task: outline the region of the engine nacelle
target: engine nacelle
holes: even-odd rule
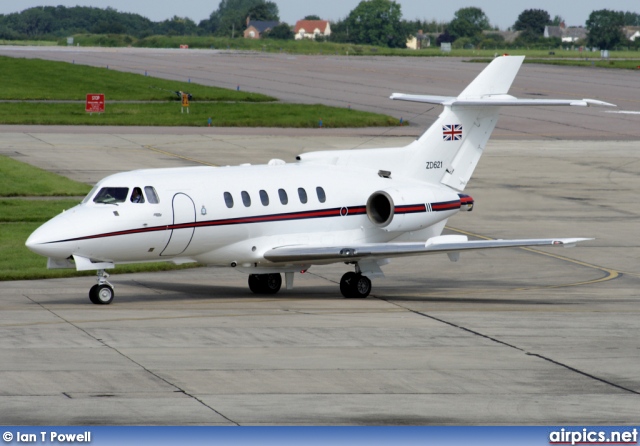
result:
[[[452,191],[427,187],[407,188],[398,189],[392,188],[374,192],[367,201],[366,210],[369,219],[375,226],[390,232],[404,232],[420,230],[448,218],[460,210],[461,204],[461,198]]]

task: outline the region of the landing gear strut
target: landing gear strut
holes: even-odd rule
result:
[[[282,278],[280,273],[272,273],[270,274],[253,274],[249,275],[248,282],[250,290],[256,294],[275,294],[280,290],[282,283]]]
[[[370,294],[371,288],[371,282],[369,278],[359,273],[351,272],[347,272],[342,277],[340,283],[340,291],[345,298],[365,298]]]
[[[89,292],[89,297],[92,303],[100,305],[106,305],[111,303],[115,295],[113,287],[108,281],[109,274],[102,270],[97,270],[97,277],[98,283],[91,288]]]

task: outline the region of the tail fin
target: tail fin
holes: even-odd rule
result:
[[[574,100],[554,99],[518,99],[507,94],[512,83],[524,60],[524,56],[507,56],[494,59],[457,97],[442,97],[393,94],[392,99],[444,104],[444,110],[435,123],[416,141],[409,146],[412,153],[403,173],[413,178],[433,182],[440,182],[459,191],[464,190],[482,154],[486,144],[497,122],[499,108],[505,106],[583,106],[594,105],[615,106],[608,103],[591,99]],[[442,170],[436,167],[442,166]]]
[[[362,150],[315,152],[299,155],[298,160],[302,162],[324,163],[373,169],[390,173],[396,178],[405,177],[432,183],[441,183],[461,192],[469,181],[496,124],[500,107],[507,106],[563,106],[614,105],[605,102],[589,99],[576,100],[552,99],[518,99],[507,94],[512,83],[524,60],[524,56],[503,56],[495,59],[456,97],[413,95],[394,93],[392,99],[443,105],[444,109],[434,124],[420,137],[408,146],[398,149],[366,149]]]
[[[459,191],[463,191],[477,164],[496,124],[498,118],[499,106],[492,103],[491,98],[500,98],[504,99],[525,57],[502,57],[496,59],[471,82],[458,97],[436,99],[429,96],[430,101],[444,105],[444,110],[434,124],[416,141],[410,145],[413,155],[404,174],[416,179],[432,182],[441,182]],[[462,101],[479,103],[474,105],[458,105]],[[408,99],[395,94],[394,99]]]

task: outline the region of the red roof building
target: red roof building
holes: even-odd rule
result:
[[[331,35],[331,30],[329,21],[325,20],[299,20],[295,26],[294,32],[296,41],[305,38],[314,39],[318,36],[327,37]]]

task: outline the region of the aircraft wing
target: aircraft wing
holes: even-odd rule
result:
[[[448,253],[452,260],[457,260],[458,253],[462,251],[484,249],[491,249],[513,247],[542,246],[556,246],[573,247],[576,243],[594,239],[588,238],[523,239],[507,240],[475,240],[469,241],[466,236],[456,235],[445,235],[431,238],[425,242],[412,242],[353,244],[347,244],[339,246],[311,246],[305,245],[285,246],[272,249],[264,254],[265,259],[278,263],[287,262],[299,263],[297,262],[310,263],[316,262],[329,263],[333,261],[340,262],[354,262],[368,259],[385,258],[442,253]]]

